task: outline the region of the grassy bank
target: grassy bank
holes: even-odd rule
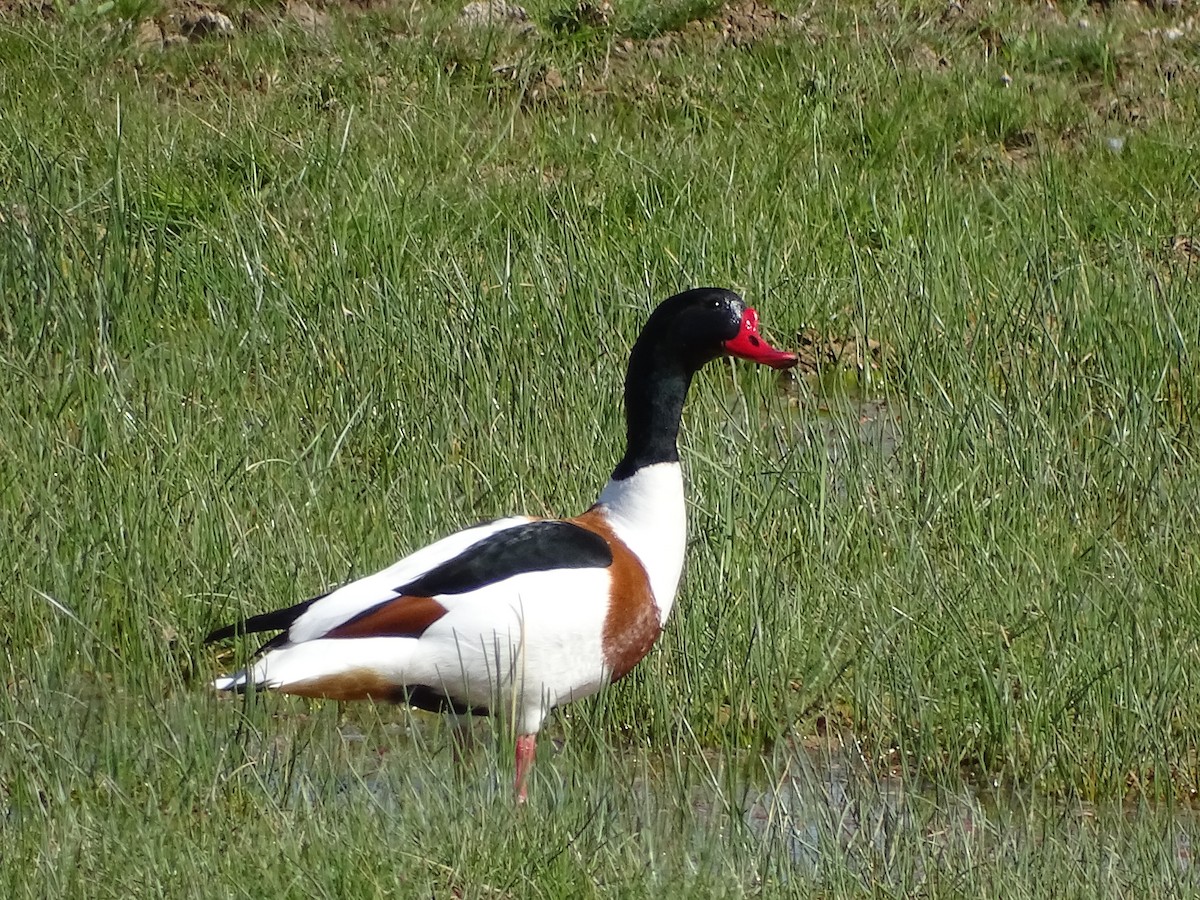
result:
[[[815,870],[773,831],[752,828],[745,794],[779,780],[779,754],[820,737],[844,744],[867,789],[893,771],[955,798],[970,784],[999,784],[1002,795],[1092,801],[1189,801],[1200,784],[1197,655],[1200,609],[1197,339],[1200,335],[1195,121],[1200,120],[1200,37],[1194,7],[911,3],[763,7],[620,3],[611,11],[541,2],[528,8],[536,30],[466,27],[455,4],[309,9],[227,4],[231,36],[188,30],[173,7],[80,3],[39,14],[0,3],[0,486],[7,692],[0,700],[0,842],[5,895],[347,895],[380,893],[545,896],[627,894],[847,891],[873,883],[954,896],[1178,884],[1177,848],[1194,823],[1147,811],[1139,831],[1114,809],[1104,828],[1050,828],[1040,803],[970,812],[901,815],[886,846],[839,841],[840,822],[821,822]],[[619,387],[628,348],[653,301],[702,282],[743,290],[781,346],[803,331],[829,341],[879,341],[875,365],[784,386],[750,367],[712,367],[694,387],[682,441],[692,500],[688,571],[676,615],[656,652],[612,692],[557,716],[534,778],[531,810],[515,819],[506,796],[506,737],[481,726],[484,748],[456,767],[445,727],[406,713],[279,699],[222,704],[204,688],[234,657],[198,643],[208,628],[372,571],[438,535],[501,512],[572,513],[590,504],[620,451]]]

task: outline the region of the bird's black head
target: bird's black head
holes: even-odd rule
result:
[[[706,287],[689,290],[674,296],[660,304],[652,313],[638,340],[638,344],[654,345],[658,354],[676,357],[688,371],[695,371],[711,360],[723,355],[730,355],[778,368],[786,368],[796,364],[797,356],[775,349],[759,335],[757,312],[746,305],[740,296],[729,290]]]
[[[683,405],[694,373],[706,363],[722,355],[731,355],[782,369],[796,364],[799,358],[770,346],[758,333],[758,315],[734,292],[715,288],[699,288],[683,292],[661,303],[651,314],[631,353],[625,386],[628,449],[612,475],[616,479],[628,478],[647,465],[678,461],[677,438]]]

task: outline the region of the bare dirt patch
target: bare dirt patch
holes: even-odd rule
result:
[[[736,46],[748,45],[760,41],[789,21],[789,17],[773,8],[755,0],[738,0],[721,9],[711,21],[713,26],[723,42]]]
[[[648,39],[647,44],[652,50],[660,52],[684,43],[715,43],[738,47],[746,47],[760,42],[791,24],[793,20],[783,13],[757,0],[733,0],[711,15],[690,21],[678,29]]]
[[[846,335],[842,336],[823,334],[811,328],[798,334],[796,352],[800,358],[799,369],[806,373],[815,373],[831,367],[859,371],[877,371],[882,368],[885,356],[885,347],[877,339]]]
[[[52,0],[0,0],[0,16],[42,15],[48,17],[53,15],[55,11],[55,6]]]
[[[164,0],[147,19],[125,23],[133,37],[133,44],[138,50],[157,49],[209,39],[234,39],[241,33],[275,25],[282,22],[290,22],[311,33],[329,28],[331,20],[326,4],[315,0],[312,4],[306,0],[278,0],[276,4],[256,8],[219,3],[207,3],[196,0]],[[79,3],[57,3],[52,0],[0,0],[0,16],[27,17],[34,15],[49,19],[63,18],[72,15]],[[105,14],[98,11],[90,14],[100,29],[107,31],[115,21],[111,13]],[[361,9],[372,4],[349,3],[335,5]]]

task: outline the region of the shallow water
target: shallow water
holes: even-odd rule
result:
[[[895,775],[878,775],[856,760],[853,748],[820,751],[793,745],[762,762],[763,779],[748,778],[740,805],[743,822],[753,834],[805,875],[819,879],[831,866],[878,883],[912,886],[954,871],[966,863],[1028,865],[1036,858],[1053,867],[1055,857],[1081,866],[1094,856],[1105,881],[1143,884],[1148,876],[1165,885],[1200,885],[1200,874],[1192,855],[1192,842],[1200,836],[1200,816],[1191,808],[1115,803],[1101,805],[964,783],[954,788],[938,787]]]
[[[818,884],[888,885],[905,892],[933,881],[940,885],[974,867],[976,879],[1013,869],[1031,878],[1042,868],[1056,876],[1080,877],[1086,885],[1149,885],[1171,894],[1200,887],[1200,871],[1193,860],[1192,843],[1200,837],[1200,816],[1190,808],[1113,803],[1104,806],[964,783],[949,788],[920,783],[897,775],[881,775],[862,760],[851,740],[817,748],[797,740],[759,758],[715,749],[662,759],[615,748],[602,759],[590,759],[567,743],[544,738],[532,789],[530,809],[543,815],[559,808],[566,793],[590,803],[614,802],[596,791],[615,787],[619,820],[626,818],[629,830],[653,832],[652,841],[701,870],[751,855],[757,868],[747,883],[766,877]],[[424,764],[419,775],[405,761],[435,753],[445,773],[450,763],[450,728],[424,734],[421,722],[391,726],[368,737],[351,725],[340,729],[344,743],[380,760],[376,772],[347,780],[343,792],[369,790],[374,804],[386,811],[414,801],[439,776]],[[508,768],[498,763],[496,734],[490,721],[465,726],[476,742],[465,765],[464,802],[470,807],[509,802]],[[401,766],[406,773],[402,792],[395,777]]]
[[[784,372],[779,376],[774,397],[758,403],[735,391],[728,394],[729,435],[735,439],[737,430],[752,427],[773,430],[779,456],[784,459],[797,455],[810,460],[814,455],[823,460],[827,486],[832,496],[843,497],[848,493],[847,473],[887,465],[895,458],[902,441],[901,420],[878,385],[862,379],[858,374],[835,370],[824,375]]]
[[[872,454],[882,461],[890,460],[896,454],[901,438],[900,416],[889,404],[880,386],[853,373],[836,370],[824,375],[782,373],[777,388],[787,400],[787,407],[794,412],[792,435],[802,442],[821,441],[832,464],[845,460],[854,449]]]

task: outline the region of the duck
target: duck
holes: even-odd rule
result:
[[[525,804],[538,733],[554,708],[585,698],[626,676],[656,643],[672,610],[684,565],[686,538],[685,488],[677,444],[682,412],[693,377],[707,362],[730,356],[781,370],[797,365],[798,356],[772,346],[760,333],[758,312],[730,289],[692,288],[663,301],[652,311],[631,350],[624,387],[626,447],[594,505],[573,518],[506,517],[468,527],[416,551],[380,571],[285,608],[254,615],[208,633],[206,644],[252,633],[277,632],[236,672],[213,681],[217,692],[268,690],[314,698],[397,702],[432,711],[511,716],[515,736],[514,801]]]

